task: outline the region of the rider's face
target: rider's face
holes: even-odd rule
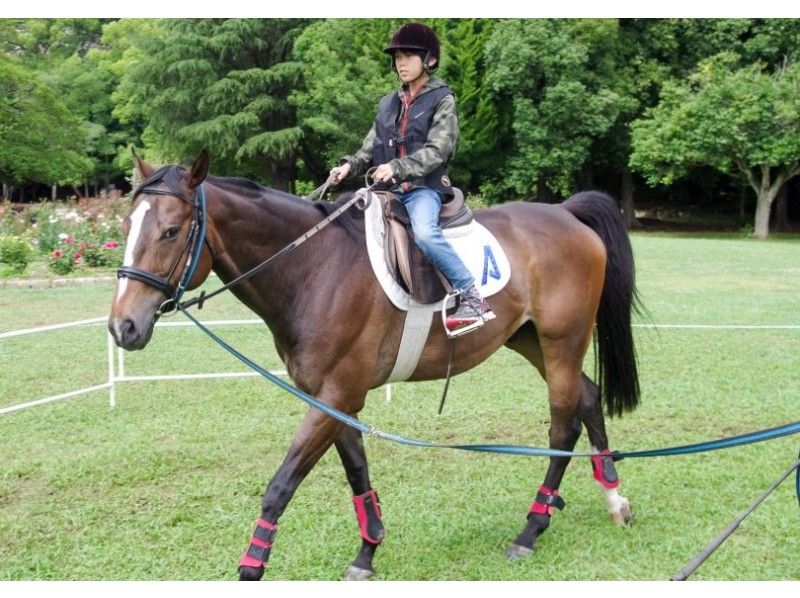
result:
[[[425,74],[421,57],[416,53],[403,50],[396,50],[394,54],[395,64],[396,69],[400,78],[403,83],[411,83],[418,80]]]

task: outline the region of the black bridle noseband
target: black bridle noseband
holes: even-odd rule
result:
[[[183,195],[167,190],[146,187],[138,190],[134,196],[144,193],[151,195],[166,195],[176,197],[192,205],[194,209],[192,227],[186,242],[165,278],[147,271],[131,266],[121,266],[117,271],[117,278],[128,278],[142,282],[162,292],[168,298],[160,306],[155,315],[156,319],[162,315],[173,311],[187,288],[195,272],[206,237],[206,195],[202,184],[196,188],[193,200],[186,199]],[[177,287],[173,286],[170,280],[178,267],[183,256],[189,250],[189,258]]]

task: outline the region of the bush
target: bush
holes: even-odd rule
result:
[[[122,248],[120,244],[113,240],[109,240],[101,244],[91,243],[86,244],[83,249],[83,260],[86,265],[90,267],[113,267],[117,268],[122,265]]]
[[[32,253],[32,249],[29,243],[24,239],[18,236],[2,236],[0,239],[0,263],[9,267],[12,272],[20,274],[27,268]]]

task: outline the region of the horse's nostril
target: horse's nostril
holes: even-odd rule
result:
[[[126,318],[120,322],[116,328],[116,337],[121,344],[126,345],[136,338],[137,331],[136,330],[136,326],[132,319]]]
[[[134,322],[130,319],[125,319],[122,323],[122,329],[123,335],[134,334],[136,329]]]

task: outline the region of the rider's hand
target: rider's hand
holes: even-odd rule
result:
[[[338,185],[343,179],[347,177],[351,169],[350,163],[346,162],[339,166],[335,167],[330,171],[331,183],[334,186]]]
[[[375,170],[372,175],[373,181],[387,182],[392,181],[394,177],[393,171],[389,163],[384,163],[386,164],[379,165]]]

